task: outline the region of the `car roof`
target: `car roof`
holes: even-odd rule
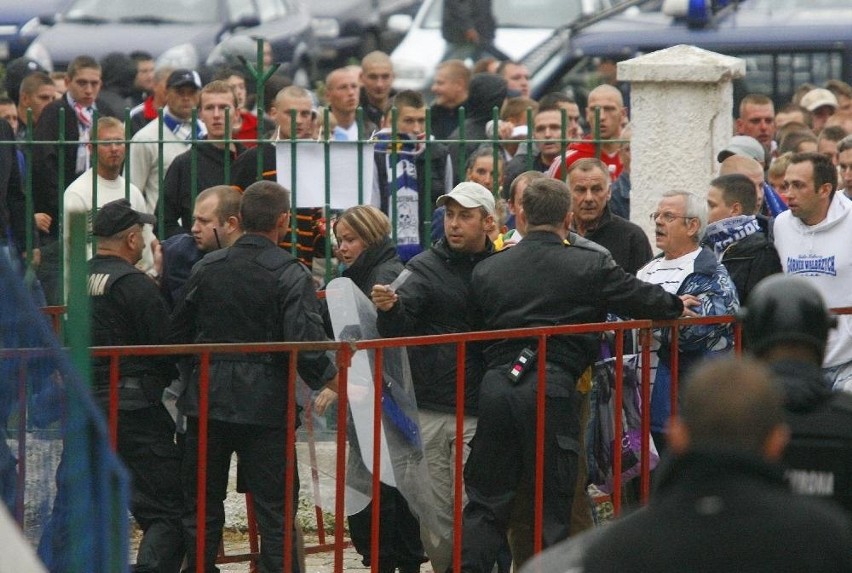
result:
[[[852,43],[852,3],[844,7],[816,8],[787,7],[781,3],[772,3],[759,0],[745,0],[736,8],[726,12],[702,27],[691,27],[682,19],[667,15],[660,11],[622,13],[581,30],[571,39],[571,52],[577,55],[622,54],[626,56],[679,44],[692,44],[708,50],[730,51],[777,51],[786,47],[801,49],[822,49],[836,47],[839,42]]]
[[[746,78],[735,81],[735,99],[751,92],[769,94],[779,106],[790,100],[796,87],[804,82],[821,83],[829,79],[841,79],[852,84],[852,1],[844,0],[731,0],[726,6],[699,23],[662,12],[663,0],[635,0],[636,5],[596,21],[578,23],[569,30],[559,32],[533,51],[536,61],[529,57],[524,60],[532,72],[530,83],[534,96],[539,97],[548,91],[566,89],[582,101],[583,82],[595,80],[589,73],[590,66],[603,56],[619,61],[681,44],[690,45],[711,51],[744,58],[747,66]]]

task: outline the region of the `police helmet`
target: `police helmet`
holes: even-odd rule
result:
[[[810,347],[816,351],[819,357],[823,357],[830,328],[836,327],[837,319],[828,309],[819,291],[810,283],[802,278],[776,274],[762,280],[751,292],[745,306],[738,315],[743,324],[743,337],[746,348],[758,355],[780,343],[791,343]]]

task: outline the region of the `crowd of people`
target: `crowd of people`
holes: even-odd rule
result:
[[[730,323],[696,324],[655,331],[652,350],[651,432],[657,448],[675,460],[660,471],[662,502],[600,535],[564,549],[590,570],[628,569],[628,557],[670,544],[677,550],[726,530],[726,511],[742,511],[762,493],[773,508],[790,503],[798,519],[753,541],[773,545],[819,526],[832,535],[809,537],[808,545],[829,570],[849,570],[850,534],[843,517],[786,493],[776,465],[786,461],[793,489],[850,503],[852,456],[852,323],[824,309],[852,306],[852,256],[843,239],[852,233],[852,87],[840,81],[801,88],[794,101],[778,109],[765,94],[748,94],[738,104],[734,132],[706,189],[670,189],[653,212],[654,244],[630,218],[630,124],[622,89],[605,81],[589,91],[585,110],[562,92],[531,99],[526,67],[488,55],[489,36],[457,27],[450,53],[484,56],[472,66],[457,58],[439,64],[429,93],[393,90],[393,64],[386,53],[372,51],[357,64],[332,70],[317,93],[274,75],[264,83],[265,110],[256,110],[251,71],[236,61],[208,70],[157,68],[148,54],[75,57],[59,82],[28,60],[11,62],[5,79],[9,100],[0,100],[0,140],[20,144],[0,146],[0,228],[8,260],[37,269],[33,291],[39,304],[58,305],[68,301],[68,220],[75,213],[89,213],[89,293],[93,303],[93,344],[116,345],[328,340],[330,327],[316,289],[332,275],[348,277],[375,305],[380,336],[391,337],[600,322],[617,317],[665,319],[742,314],[760,327],[746,332],[746,344],[772,371],[749,361],[730,362],[735,343]],[[535,337],[470,343],[462,365],[453,344],[408,348],[434,518],[426,529],[399,490],[382,485],[379,555],[370,555],[371,508],[350,517],[355,548],[382,572],[414,573],[428,560],[436,573],[451,571],[458,554],[462,571],[485,573],[521,565],[532,556],[539,351],[546,353],[542,545],[550,548],[592,526],[585,466],[589,387],[583,383],[606,341],[596,334],[552,336],[543,350]],[[122,361],[118,450],[133,475],[132,511],[144,532],[135,570],[172,572],[201,558],[212,572],[224,522],[223,500],[232,453],[239,457],[241,486],[252,493],[262,540],[260,564],[262,571],[300,571],[298,551],[285,563],[284,539],[300,537],[284,507],[298,501],[298,484],[285,494],[288,355],[232,353],[210,357],[206,530],[196,531],[201,364],[194,358]],[[286,188],[291,176],[278,168],[276,141],[372,141],[375,177],[363,203],[334,214],[323,206],[298,203]],[[337,400],[337,369],[331,352],[300,351],[297,372],[314,391],[320,413]],[[455,463],[459,448],[465,461],[462,548],[454,548]],[[706,493],[691,510],[710,518],[694,536],[681,523],[685,487]],[[681,417],[671,418],[670,388],[675,371],[686,389]],[[109,375],[106,361],[95,366],[95,395],[105,404]],[[792,292],[801,293],[800,320],[784,321]],[[747,496],[731,497],[732,476],[751,480]],[[696,563],[667,551],[646,567],[670,558],[688,570]],[[0,480],[7,480],[15,458],[0,459]],[[750,530],[745,525],[734,537],[749,546]],[[718,370],[698,367],[712,357],[722,360]],[[204,535],[205,555],[195,555],[196,538]],[[654,533],[662,522],[678,541]],[[767,527],[786,517],[772,513],[764,517]],[[412,274],[400,285],[393,281],[404,268]],[[815,489],[812,474],[831,475]],[[825,324],[814,334],[814,315]]]

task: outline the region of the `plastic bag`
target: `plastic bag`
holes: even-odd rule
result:
[[[591,410],[586,435],[587,457],[590,481],[602,491],[612,493],[614,482],[613,468],[614,454],[614,420],[615,412],[614,403],[616,379],[616,358],[606,358],[595,363],[592,368]],[[622,429],[621,452],[622,484],[639,475],[641,471],[641,385],[638,374],[639,362],[639,355],[631,354],[623,356],[623,381],[622,404],[620,409]],[[649,435],[650,451],[649,461],[651,469],[655,468],[660,459],[652,439]]]

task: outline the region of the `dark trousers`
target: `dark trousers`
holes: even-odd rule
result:
[[[184,508],[183,497],[180,483],[180,453],[174,441],[174,424],[163,404],[137,410],[119,410],[117,453],[130,471],[131,479],[131,512],[144,533],[137,554],[137,562],[133,570],[137,572],[178,572],[185,553],[181,523]]]
[[[36,270],[36,274],[41,284],[47,305],[60,305],[65,304],[65,300],[61,295],[61,289],[60,282],[64,279],[60,276],[61,254],[61,242],[52,237],[46,235],[42,235],[41,256],[41,262]],[[67,268],[64,272],[68,272]]]
[[[226,496],[231,455],[236,451],[240,461],[240,473],[247,490],[252,492],[261,540],[260,572],[277,573],[285,571],[284,562],[286,438],[286,428],[230,423],[210,419],[208,427],[207,470],[205,533],[205,572],[216,572],[215,559],[222,537],[222,529],[225,521],[224,502]],[[189,557],[189,571],[195,571],[196,557],[195,553],[197,508],[198,433],[198,418],[188,417],[187,422],[184,463],[182,473],[187,509],[183,522]],[[292,532],[293,548],[293,561],[287,572],[300,573],[295,543],[294,516],[285,521]],[[294,510],[298,500],[299,487],[298,474],[294,473],[294,481],[292,495]]]
[[[463,514],[462,571],[490,573],[505,539],[517,492],[521,485],[534,492],[535,464],[537,373],[534,367],[515,386],[506,375],[509,365],[488,369],[483,379],[480,394],[478,425],[465,468],[465,486],[469,500]],[[570,532],[572,505],[577,480],[579,444],[579,398],[575,388],[576,376],[556,366],[548,365],[545,411],[542,544],[547,547],[567,538]],[[531,495],[527,503],[534,503]],[[531,507],[528,515],[534,515]]]
[[[17,460],[12,453],[7,441],[7,435],[5,426],[7,421],[3,415],[0,430],[0,502],[4,503],[11,516],[15,514],[16,506],[17,462]]]
[[[380,491],[379,565],[379,572],[392,571],[398,567],[401,572],[418,571],[420,564],[426,561],[420,534],[419,522],[411,512],[408,504],[398,489],[382,483]],[[348,517],[350,537],[355,548],[363,558],[363,564],[368,567],[372,564],[371,553],[371,545],[372,501],[361,511]]]

